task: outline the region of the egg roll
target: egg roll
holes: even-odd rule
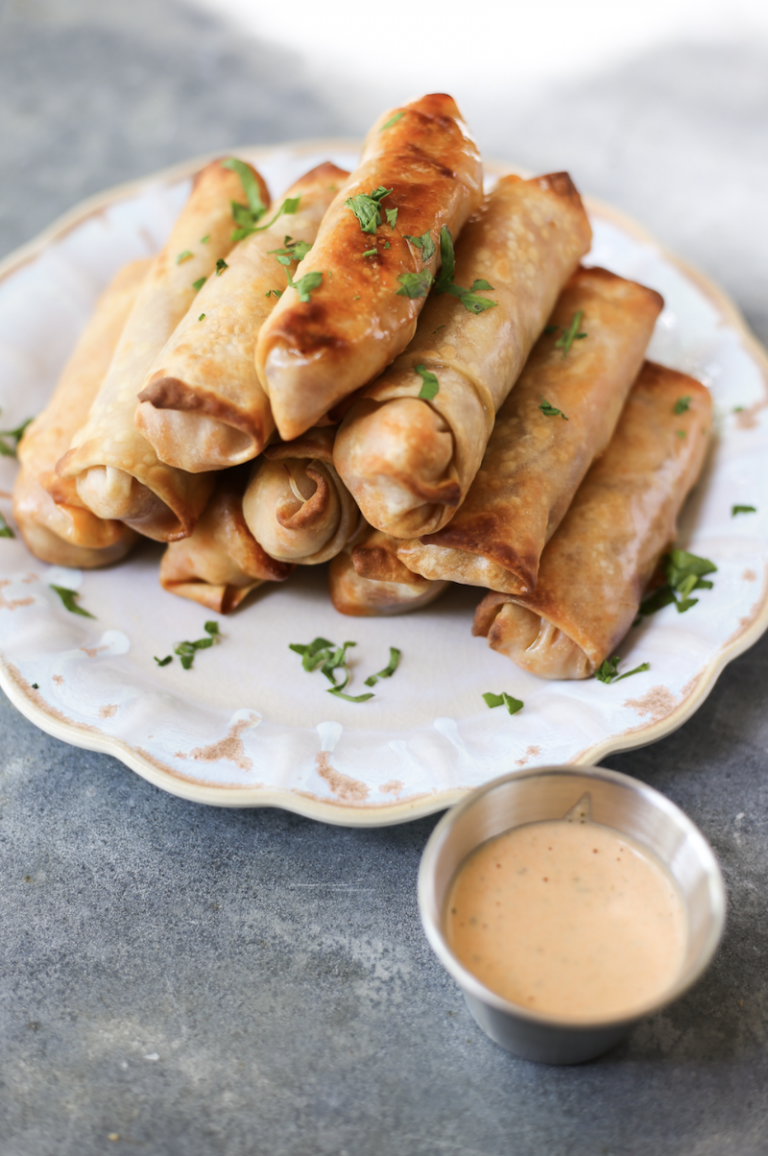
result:
[[[379,374],[409,343],[439,261],[441,229],[445,226],[455,238],[482,200],[482,169],[479,153],[452,97],[434,93],[384,114],[367,135],[360,164],[329,207],[311,252],[301,261],[294,276],[295,288],[287,289],[259,334],[255,366],[270,402],[280,436],[289,441],[316,424],[334,405]]]
[[[331,464],[335,427],[326,426],[310,430],[295,441],[270,445],[252,469],[251,478],[243,499],[243,514],[251,533],[270,556],[281,561],[313,565],[325,562],[339,553],[357,531],[361,519],[356,505]]]
[[[335,446],[335,465],[369,523],[398,538],[413,538],[440,530],[463,501],[481,463],[497,411],[511,390],[563,287],[591,245],[591,229],[579,195],[567,174],[561,172],[526,181],[512,175],[502,178],[464,230],[456,249],[454,285],[469,290],[478,282],[486,289],[460,299],[453,292],[432,293],[410,346],[378,380],[368,388],[345,415]]]
[[[481,466],[464,501],[449,524],[436,533],[400,545],[399,557],[411,568],[431,579],[439,578],[511,593],[525,593],[535,587],[541,553],[562,519],[593,460],[603,453],[613,434],[630,389],[639,372],[663,300],[657,292],[599,268],[581,268],[569,280],[516,385],[500,409]]]
[[[161,561],[160,582],[164,590],[196,602],[215,612],[226,614],[238,607],[251,591],[266,581],[279,582],[285,580],[294,569],[293,565],[276,561],[268,556],[254,539],[245,522],[242,509],[243,494],[247,479],[247,471],[236,469],[219,474],[213,496],[189,537],[169,543]]]
[[[397,540],[372,528],[368,528],[331,561],[329,569],[329,589],[332,602],[338,612],[352,616],[390,616],[421,608],[436,600],[448,587],[448,582],[429,581],[410,571],[396,556]]]
[[[299,179],[286,193],[281,205],[297,209],[290,213],[282,212],[268,227],[241,240],[229,255],[226,276],[209,278],[158,357],[139,396],[135,424],[153,446],[161,462],[194,473],[224,468],[256,458],[276,429],[268,400],[255,372],[254,353],[259,330],[288,284],[288,273],[295,270],[295,256],[314,243],[323,214],[350,173],[326,162]]]
[[[130,314],[107,373],[84,425],[75,433],[70,450],[56,468],[63,479],[75,478],[79,497],[98,517],[120,519],[148,537],[163,541],[188,536],[210,496],[214,480],[211,474],[190,474],[164,464],[134,424],[137,396],[155,359],[193,301],[202,281],[217,275],[226,276],[226,257],[233,245],[233,206],[242,205],[244,190],[240,175],[216,160],[197,173],[189,199],[173,229],[166,245],[155,259]],[[260,200],[268,205],[268,194],[262,178],[247,165]]]
[[[121,522],[99,518],[82,505],[74,481],[57,478],[55,464],[69,446],[73,435],[86,419],[89,408],[104,378],[129,313],[150,265],[150,260],[139,260],[123,268],[100,297],[46,407],[26,429],[18,447],[18,456],[21,467],[14,486],[14,516],[23,540],[36,557],[49,564],[86,568],[102,566],[117,561],[126,554],[136,539],[135,533]]]
[[[476,609],[473,634],[487,637],[489,645],[529,672],[548,679],[581,679],[589,677],[615,650],[633,623],[646,587],[664,553],[675,540],[677,516],[702,467],[711,430],[712,404],[708,390],[692,377],[647,361],[633,387],[607,451],[589,470],[562,523],[543,552],[535,590],[521,595],[490,592]]]

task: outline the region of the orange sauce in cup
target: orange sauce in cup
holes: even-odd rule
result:
[[[630,1015],[663,994],[674,982],[684,963],[687,931],[683,901],[669,873],[650,852],[624,835],[599,824],[556,820],[516,827],[479,847],[459,868],[450,890],[446,910],[446,938],[457,959],[487,987],[514,1004],[565,1020],[585,1021]]]

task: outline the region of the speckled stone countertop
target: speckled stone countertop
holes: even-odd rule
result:
[[[414,893],[419,857],[435,819],[377,831],[330,828],[285,813],[210,810],[164,795],[110,758],[69,748],[38,731],[2,699],[0,769],[0,1146],[2,1156],[88,1156],[119,1151],[190,1156],[377,1156],[383,1154],[631,1156],[755,1156],[768,1150],[768,920],[768,719],[763,704],[768,675],[767,638],[727,669],[696,717],[656,746],[607,760],[665,792],[699,824],[721,858],[731,906],[723,949],[702,983],[668,1011],[641,1024],[620,1049],[594,1063],[573,1069],[537,1067],[505,1055],[476,1030],[459,992],[432,955],[421,932]],[[206,150],[317,135],[361,133],[354,112],[305,82],[295,60],[275,56],[196,12],[163,0],[0,0],[0,256],[89,193]],[[676,47],[512,109],[476,129],[485,150],[542,171],[569,167],[580,187],[623,208],[731,293],[763,341],[768,343],[768,57],[747,44],[740,49]]]

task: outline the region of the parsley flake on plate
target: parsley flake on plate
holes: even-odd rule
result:
[[[737,515],[757,512],[757,508],[751,505],[732,505],[731,514],[732,517]]]
[[[401,652],[398,648],[390,647],[390,657],[389,662],[385,668],[365,679],[365,685],[373,687],[380,679],[392,677],[398,667],[401,656]]]
[[[523,701],[515,698],[504,692],[497,694],[490,692],[486,692],[482,696],[487,706],[491,709],[504,705],[510,715],[514,715],[522,709],[524,705]]]
[[[95,616],[77,604],[76,599],[80,597],[77,592],[71,589],[57,585],[51,584],[50,587],[60,598],[65,609],[72,613],[89,618],[95,618]]]
[[[182,641],[174,647],[174,653],[179,657],[183,669],[188,670],[192,668],[197,651],[207,649],[220,642],[222,638],[219,629],[218,623],[214,621],[206,621],[203,626],[208,637],[192,641]],[[169,665],[170,655],[168,660],[161,660],[155,659],[159,666]]]
[[[717,571],[717,566],[709,560],[680,549],[674,549],[662,558],[662,569],[666,583],[652,591],[641,603],[639,610],[640,616],[646,616],[674,603],[679,614],[683,613],[698,603],[699,599],[690,597],[694,590],[701,589],[712,589],[714,583],[703,576]]]
[[[4,517],[0,512],[0,537],[5,538],[15,538],[15,533]]]
[[[621,674],[618,673],[618,669],[621,659],[617,656],[613,656],[612,658],[606,659],[596,671],[594,676],[597,680],[607,684],[620,681],[623,679],[650,669],[650,662],[642,663],[632,670]]]
[[[34,419],[29,417],[13,430],[0,431],[0,455],[8,457],[16,457],[18,446],[27,428]],[[9,445],[5,439],[11,439],[14,445]]]

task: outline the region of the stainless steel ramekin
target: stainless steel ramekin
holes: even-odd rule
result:
[[[422,856],[418,884],[420,914],[427,937],[440,961],[461,987],[473,1017],[490,1038],[507,1050],[529,1060],[558,1064],[578,1063],[591,1059],[614,1047],[637,1021],[675,1000],[699,978],[715,954],[725,923],[725,890],[719,866],[705,838],[687,816],[667,798],[640,781],[601,767],[586,768],[553,766],[513,773],[486,784],[445,814],[433,832]],[[444,933],[444,916],[449,889],[457,869],[478,846],[511,828],[540,821],[563,818],[575,808],[593,820],[630,837],[653,852],[670,871],[682,895],[688,922],[688,941],[684,965],[676,982],[657,1000],[636,1010],[630,1018],[569,1022],[515,1005],[492,992],[459,962],[450,949]]]

